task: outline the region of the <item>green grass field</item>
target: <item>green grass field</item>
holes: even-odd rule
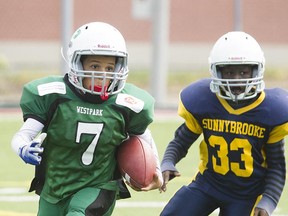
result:
[[[34,172],[33,166],[24,164],[20,158],[11,150],[10,143],[13,134],[18,130],[22,123],[21,113],[0,112],[1,150],[0,153],[0,216],[31,216],[36,215],[37,209],[37,196],[27,192],[29,184]],[[168,184],[168,191],[160,194],[159,191],[141,192],[135,192],[131,190],[132,194],[132,198],[126,200],[118,201],[113,216],[129,216],[133,215],[142,216],[158,216],[165,204],[182,185],[188,184],[197,170],[199,157],[198,156],[198,146],[196,142],[191,148],[187,156],[177,166],[182,175],[181,177],[175,179]],[[156,111],[156,120],[150,127],[157,144],[160,158],[162,158],[166,145],[172,138],[175,130],[181,122],[177,115],[175,110],[172,114],[173,117],[165,116],[158,119]],[[287,204],[288,196],[288,187],[287,183],[277,209],[274,213],[275,216],[279,216],[288,215],[288,208]],[[286,162],[288,157],[288,151],[286,151]]]

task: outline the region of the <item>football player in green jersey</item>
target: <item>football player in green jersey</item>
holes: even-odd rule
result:
[[[146,187],[139,190],[146,191],[160,188],[163,181],[156,147],[151,134],[147,127],[153,121],[154,107],[154,98],[145,91],[126,81],[128,75],[127,54],[125,40],[119,31],[111,25],[100,22],[93,22],[82,26],[72,35],[67,53],[70,70],[65,76],[51,76],[32,81],[24,86],[20,104],[23,114],[24,124],[12,139],[12,146],[15,151],[24,161],[36,167],[35,177],[32,181],[30,191],[36,191],[40,196],[38,216],[87,215],[111,215],[117,199],[130,197],[130,195],[118,171],[115,154],[120,144],[131,135],[135,135],[144,140],[151,146],[158,164],[152,183]]]
[[[202,140],[199,147],[200,151],[200,159],[199,170],[195,177],[190,184],[179,189],[162,211],[161,216],[206,216],[211,214],[215,209],[219,210],[221,216],[266,216],[271,215],[277,205],[284,187],[286,174],[284,147],[284,138],[288,133],[288,92],[279,88],[265,89],[263,77],[265,65],[265,61],[263,52],[257,41],[247,33],[237,31],[228,33],[219,38],[213,47],[209,59],[210,65],[211,79],[203,79],[190,84],[181,91],[178,112],[185,122],[176,130],[174,139],[167,146],[161,165],[164,182],[161,190],[165,191],[168,181],[180,175],[175,166],[187,153],[189,148],[198,138],[202,134]]]

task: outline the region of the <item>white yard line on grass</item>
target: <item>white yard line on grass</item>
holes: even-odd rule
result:
[[[11,202],[15,203],[20,202],[38,202],[40,196],[36,195],[24,195],[27,194],[27,188],[23,187],[8,187],[6,188],[0,188],[0,202]],[[116,208],[163,208],[166,204],[168,202],[160,201],[124,201],[120,200],[116,202]],[[277,208],[274,213],[273,215],[278,216],[288,216],[288,214],[282,215],[284,214],[276,214],[281,211],[279,210],[281,209]],[[219,211],[217,210],[212,213],[218,213]]]
[[[116,208],[163,208],[166,204],[168,202],[154,201],[121,201],[121,200],[116,202]],[[26,202],[35,202],[39,200],[39,196],[34,195],[28,196],[21,196],[1,195],[1,191],[2,193],[3,191],[1,188],[0,195],[0,202]],[[284,214],[277,214],[277,211],[278,213],[280,209],[276,209],[273,215],[278,216],[288,216],[287,214],[283,215]],[[212,214],[213,215],[217,215],[219,212],[219,210],[215,210]],[[9,194],[13,194],[13,193],[18,190],[16,188],[12,193],[8,192]]]

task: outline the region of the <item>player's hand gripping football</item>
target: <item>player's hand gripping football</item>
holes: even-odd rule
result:
[[[40,155],[38,154],[43,152],[43,147],[41,147],[42,142],[43,142],[46,137],[47,134],[45,133],[41,133],[37,138],[33,140],[28,144],[23,146],[19,151],[19,155],[23,160],[26,164],[27,163],[34,165],[39,165],[42,159]]]
[[[167,189],[167,185],[169,181],[170,180],[174,178],[175,177],[179,177],[181,174],[180,173],[176,171],[171,171],[167,170],[162,172],[163,180],[163,184],[161,188],[160,187],[160,192],[165,192]]]
[[[163,181],[162,183],[162,179],[158,174],[158,172],[155,172],[153,176],[153,180],[147,187],[141,188],[141,191],[147,191],[156,189],[160,189],[162,185]]]
[[[128,184],[133,190],[138,191],[148,191],[156,189],[157,189],[161,190],[160,189],[162,185],[162,181],[160,177],[159,177],[157,172],[156,171],[153,175],[153,179],[151,183],[146,187],[140,188],[138,188],[134,186],[128,182],[126,180],[126,184]]]

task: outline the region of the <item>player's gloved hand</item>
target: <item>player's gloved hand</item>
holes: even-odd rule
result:
[[[41,161],[42,157],[38,155],[43,152],[43,147],[41,147],[42,142],[43,142],[46,137],[47,134],[45,133],[41,133],[37,138],[33,140],[28,144],[19,149],[19,155],[23,160],[26,164],[27,163],[34,165],[39,165]]]

